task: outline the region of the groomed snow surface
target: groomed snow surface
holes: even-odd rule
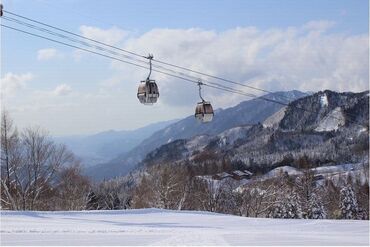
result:
[[[143,209],[139,210],[53,212],[27,212],[1,211],[1,246],[8,245],[128,245],[260,245],[369,245],[369,221],[339,220],[298,220],[276,219],[250,218],[212,213],[191,211],[177,211],[154,209]]]

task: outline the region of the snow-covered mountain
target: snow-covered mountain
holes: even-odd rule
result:
[[[306,97],[291,103],[293,104],[286,110],[286,117],[281,121],[280,125],[281,129],[288,130],[304,130],[329,131],[337,129],[342,126],[352,126],[354,122],[364,124],[368,122],[368,116],[369,98],[368,91],[360,93],[339,93],[328,90],[325,91],[319,92],[312,97]],[[305,110],[299,110],[297,109],[307,109]]]
[[[58,142],[65,144],[75,154],[82,160],[82,165],[85,167],[93,166],[100,163],[107,162],[118,155],[126,153],[136,146],[143,140],[147,138],[155,132],[177,121],[178,120],[172,120],[152,124],[135,130],[124,130],[120,131],[112,130],[101,132],[93,135],[79,136],[69,136],[55,137],[54,139]]]
[[[178,140],[164,145],[149,153],[140,166],[148,166],[158,164],[190,164],[197,167],[197,172],[201,174],[208,173],[218,173],[224,171],[225,163],[229,163],[228,169],[247,169],[255,173],[265,173],[277,167],[284,166],[290,166],[300,168],[300,159],[307,158],[316,166],[368,162],[369,135],[369,97],[368,92],[358,93],[336,93],[329,90],[298,99],[285,108],[273,114],[262,124],[245,125],[228,129],[215,136],[209,135],[201,135],[191,138]]]
[[[150,152],[162,145],[178,140],[190,138],[199,135],[206,135],[213,136],[234,127],[259,123],[264,121],[273,114],[280,110],[284,106],[282,105],[256,98],[251,100],[245,101],[231,108],[216,110],[214,118],[212,122],[205,124],[200,123],[195,120],[194,116],[190,116],[184,119],[167,126],[167,127],[156,132],[148,138],[144,140],[137,146],[129,152],[121,154],[111,161],[87,169],[86,174],[96,179],[110,178],[127,174],[130,171]],[[308,94],[293,90],[293,91],[271,93],[262,97],[269,99],[288,103]]]

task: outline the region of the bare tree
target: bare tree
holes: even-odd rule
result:
[[[194,200],[196,200],[196,205],[198,205],[198,209],[206,211],[215,212],[219,211],[225,194],[224,189],[226,188],[225,181],[208,180],[203,178],[196,178],[192,187]]]
[[[57,191],[57,208],[64,210],[82,210],[86,209],[87,202],[88,198],[88,194],[91,188],[90,182],[88,178],[81,175],[81,169],[76,163],[76,165],[69,167],[64,168],[59,172],[58,179],[59,182],[57,187],[55,188]]]
[[[9,115],[7,111],[2,111],[1,118],[1,182],[0,186],[1,190],[1,208],[18,209],[17,201],[14,195],[16,191],[15,174],[16,171],[20,165],[22,158],[22,153],[20,149],[20,141],[17,129],[14,127],[13,122]]]
[[[186,208],[189,202],[188,199],[190,195],[190,190],[189,186],[191,181],[187,170],[182,167],[169,165],[158,165],[145,169],[141,176],[141,180],[138,184],[135,190],[134,203],[134,207],[155,207],[169,209],[176,209],[180,210]]]
[[[152,186],[153,182],[150,174],[146,172],[142,172],[140,175],[140,179],[139,177],[137,184],[138,183],[134,190],[133,203],[133,207],[136,208],[143,208],[152,207],[154,206],[154,202],[155,200]]]
[[[23,201],[22,206],[23,209],[29,208],[30,209],[34,209],[35,204],[40,195],[48,189],[48,184],[53,181],[59,168],[71,164],[74,160],[73,154],[68,151],[64,145],[55,144],[48,135],[47,133],[39,128],[27,128],[22,135],[22,141],[24,152],[24,163],[17,175],[17,181],[21,191]]]
[[[50,193],[54,185],[57,172],[61,167],[69,166],[75,162],[73,154],[68,151],[65,146],[54,143],[47,133],[39,128],[28,128],[19,136],[7,114],[5,113],[2,117],[1,140],[2,144],[1,153],[1,166],[2,170],[1,183],[1,198],[2,206],[6,204],[9,209],[35,209],[40,198],[45,196],[46,193]]]

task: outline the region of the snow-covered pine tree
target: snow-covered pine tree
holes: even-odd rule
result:
[[[327,213],[325,209],[321,198],[317,193],[313,193],[310,198],[309,203],[309,212],[308,217],[311,219],[323,219],[327,218]]]
[[[298,195],[297,193],[293,191],[289,197],[289,198],[287,206],[286,217],[284,218],[288,218],[295,219],[302,218],[302,213],[301,208],[299,204],[299,200]]]
[[[272,214],[272,218],[276,218],[295,219],[302,218],[302,214],[301,209],[298,202],[298,196],[296,192],[292,191],[293,192],[286,193],[282,193],[280,197],[280,200],[275,207]]]
[[[351,186],[347,185],[340,190],[340,200],[341,218],[346,219],[356,219],[359,211],[357,200],[357,199],[353,190]]]

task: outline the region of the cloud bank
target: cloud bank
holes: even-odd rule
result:
[[[335,22],[321,20],[309,22],[299,27],[261,29],[254,27],[238,27],[220,32],[198,28],[182,29],[174,29],[158,28],[139,35],[116,28],[102,29],[97,27],[81,26],[81,34],[144,55],[153,53],[155,59],[160,60],[271,91],[284,90],[318,91],[328,89],[339,91],[361,91],[369,89],[369,42],[368,33],[358,35],[334,32]],[[92,133],[108,129],[133,129],[153,122],[179,118],[193,114],[195,104],[199,99],[197,86],[191,83],[154,72],[151,77],[157,81],[160,91],[160,97],[158,103],[150,107],[141,105],[136,97],[138,83],[147,77],[149,71],[115,61],[101,59],[97,62],[96,56],[87,56],[86,53],[73,51],[77,71],[70,70],[64,79],[65,71],[56,69],[52,78],[42,78],[37,74],[38,81],[31,85],[25,84],[34,77],[32,73],[7,73],[1,80],[3,94],[16,95],[8,103],[19,125],[40,124],[55,134],[71,134]],[[250,98],[204,87],[203,95],[205,99],[211,101],[215,109],[229,107]],[[89,70],[83,70],[85,64],[96,64],[93,77],[85,85],[84,79]],[[40,60],[54,59],[54,50],[40,52]],[[235,87],[249,93],[260,94],[260,92],[242,87]],[[55,83],[54,78],[63,78],[68,84]],[[234,87],[236,86],[209,78],[208,80]],[[76,82],[73,77],[77,75],[81,79]],[[85,56],[87,60],[80,61],[81,56]],[[74,62],[63,59],[61,63]],[[190,74],[204,79],[208,78],[194,74]],[[21,90],[27,86],[27,92]]]
[[[339,91],[360,91],[369,89],[369,45],[368,34],[358,35],[352,35],[330,32],[335,23],[330,21],[311,21],[300,27],[293,27],[282,29],[273,29],[263,30],[253,27],[239,27],[222,32],[218,32],[194,28],[190,29],[154,29],[138,37],[127,38],[121,47],[142,54],[153,53],[155,58],[200,71],[271,91],[295,89],[305,91],[317,91],[327,89]],[[161,98],[165,103],[180,105],[189,104],[189,98],[195,100],[193,89],[188,87],[185,82],[165,76],[153,73],[153,77],[157,78],[162,90]],[[245,99],[238,96],[231,96],[223,97],[224,93],[220,93],[207,88],[210,97],[218,98],[220,104],[224,106]],[[113,62],[113,67],[118,71],[131,75],[126,77],[129,81],[142,79],[145,77],[132,78],[138,74],[133,71],[138,68],[128,68],[129,65]],[[260,92],[240,87],[245,91],[258,94]],[[228,86],[233,86],[222,81]]]
[[[18,91],[24,89],[26,86],[26,82],[31,80],[34,78],[33,74],[29,73],[22,74],[6,73],[2,79],[1,77],[1,91],[4,96],[11,96],[15,95]]]

